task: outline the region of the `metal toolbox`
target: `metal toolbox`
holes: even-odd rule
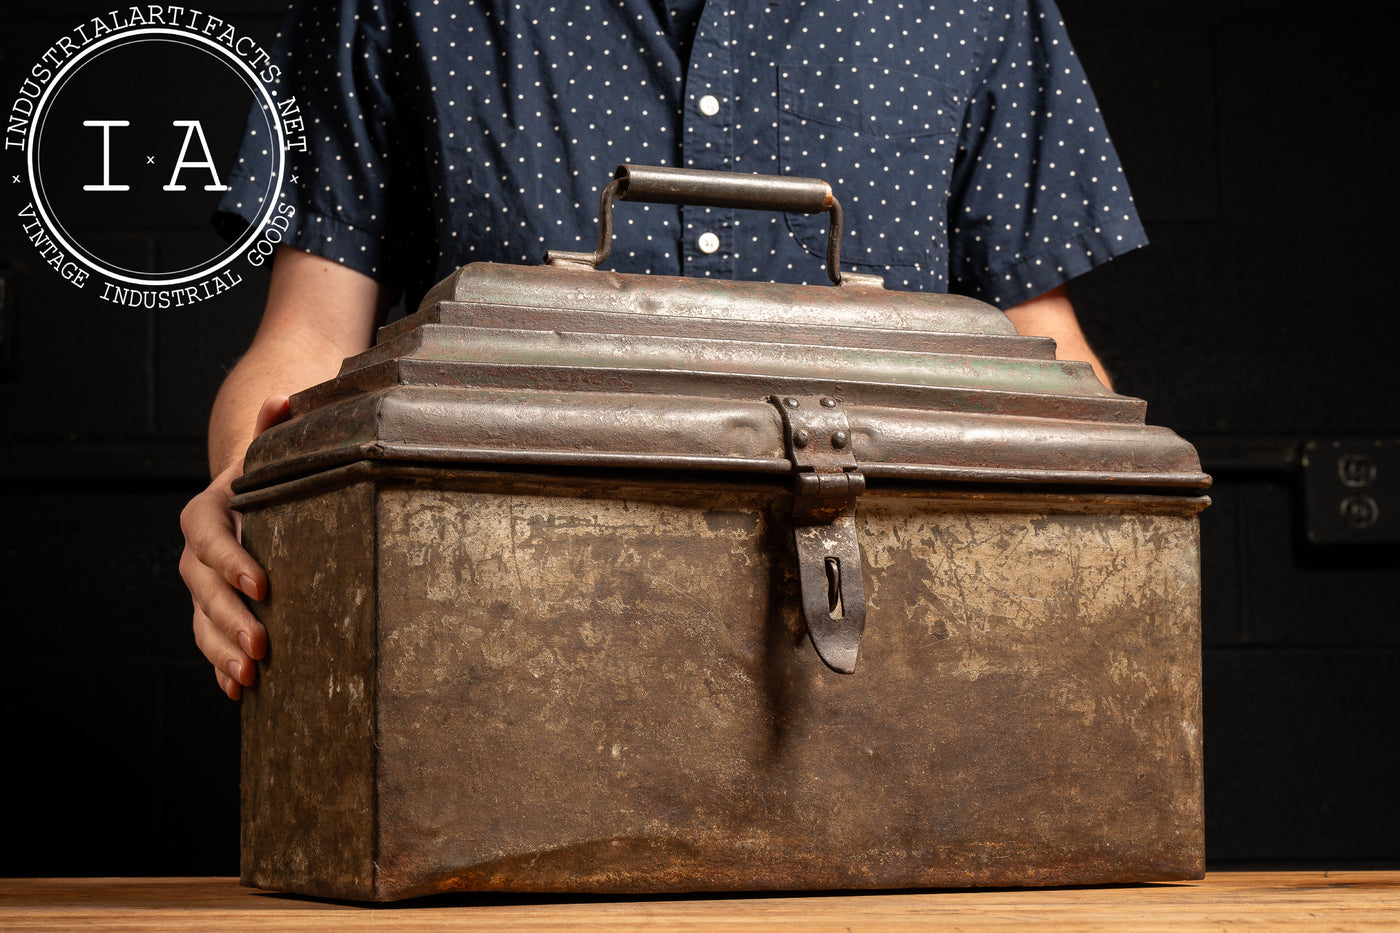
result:
[[[1199,878],[1203,875],[1198,519],[1208,481],[1191,446],[1166,429],[1143,425],[1145,403],[1103,389],[1086,364],[1055,362],[1052,341],[1019,336],[997,309],[959,296],[886,292],[875,278],[839,273],[839,206],[822,182],[622,167],[604,195],[598,252],[553,254],[541,268],[476,263],[459,269],[330,381],[293,398],[293,418],[255,441],[237,489],[245,545],[269,572],[270,597],[256,608],[272,647],[242,705],[242,879],[258,887],[339,898],[389,900],[442,891],[636,892],[1080,884]],[[605,257],[614,198],[832,212],[831,288],[615,274],[593,268]]]

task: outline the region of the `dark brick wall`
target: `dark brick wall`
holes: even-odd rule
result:
[[[1212,864],[1400,862],[1400,806],[1392,790],[1400,722],[1400,556],[1394,546],[1309,546],[1300,449],[1311,438],[1392,439],[1400,434],[1400,372],[1394,359],[1396,327],[1386,268],[1393,245],[1394,186],[1380,116],[1395,87],[1379,45],[1394,11],[1379,2],[1349,6],[1344,24],[1320,23],[1316,7],[1258,2],[1183,3],[1064,0],[1062,8],[1122,157],[1153,245],[1080,280],[1071,291],[1122,392],[1149,400],[1149,420],[1170,426],[1196,443],[1216,481],[1212,508],[1203,515],[1207,849]],[[1400,481],[1393,471],[1382,478],[1392,490]]]
[[[1214,864],[1400,862],[1400,812],[1388,778],[1395,771],[1400,677],[1400,568],[1394,546],[1310,547],[1303,537],[1301,444],[1318,437],[1392,438],[1400,433],[1400,392],[1387,283],[1394,195],[1381,130],[1393,86],[1378,45],[1390,8],[1377,2],[1353,3],[1340,27],[1279,3],[1064,0],[1063,9],[1119,147],[1154,245],[1076,282],[1073,297],[1123,392],[1149,399],[1151,421],[1171,426],[1198,444],[1217,483],[1204,523],[1208,853]],[[237,863],[237,706],[222,700],[190,639],[188,599],[177,576],[179,507],[203,483],[202,434],[212,393],[256,327],[264,285],[251,279],[222,299],[179,311],[129,311],[86,299],[42,266],[19,232],[4,177],[6,222],[0,225],[0,271],[6,295],[0,342],[0,568],[7,645],[0,658],[8,741],[3,782],[11,808],[0,874],[234,873]],[[0,13],[0,86],[7,102],[23,68],[78,18],[109,5],[63,0]],[[154,216],[106,234],[138,261],[208,231],[169,229]],[[275,30],[277,0],[209,5],[264,40]]]
[[[0,688],[7,731],[2,782],[8,811],[0,875],[234,874],[238,866],[238,709],[213,688],[210,669],[192,645],[189,598],[178,575],[180,508],[207,480],[203,436],[214,392],[255,331],[267,282],[245,269],[243,284],[217,299],[184,309],[132,311],[73,288],[43,263],[15,220],[19,187],[0,175],[0,272],[5,296],[0,351],[0,578],[6,646],[0,653]],[[124,5],[53,0],[40,4],[5,4],[0,15],[0,87],[6,112],[24,73],[52,41],[88,16]],[[151,212],[99,233],[134,264],[188,248],[193,239],[214,237],[208,226],[173,226],[153,198]],[[280,21],[281,0],[222,1],[195,7],[222,16],[267,44]]]

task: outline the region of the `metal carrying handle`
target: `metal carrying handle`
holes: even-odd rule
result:
[[[713,171],[623,164],[617,167],[613,177],[600,196],[598,247],[594,253],[547,251],[546,262],[585,263],[596,267],[609,258],[612,242],[612,212],[614,200],[772,211],[810,213],[826,212],[830,214],[826,261],[828,276],[834,284],[841,284],[839,248],[843,225],[842,209],[829,184],[819,179],[742,174]]]

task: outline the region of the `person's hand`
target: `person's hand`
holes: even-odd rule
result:
[[[241,545],[241,516],[229,509],[232,482],[244,472],[241,458],[216,476],[205,490],[191,500],[181,514],[181,527],[186,541],[179,568],[192,597],[194,638],[199,648],[214,667],[219,686],[232,700],[240,698],[242,687],[253,684],[256,673],[256,659],[262,658],[268,649],[266,632],[244,603],[240,594],[256,601],[266,597],[268,582],[264,572]],[[288,397],[273,396],[264,402],[257,418],[254,436],[289,418]]]

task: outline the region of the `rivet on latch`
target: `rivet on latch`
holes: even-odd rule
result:
[[[820,403],[823,407],[830,408],[836,407],[838,403],[835,398],[828,396],[820,398]]]
[[[793,434],[793,443],[794,447],[801,448],[807,447],[811,440],[810,432],[804,429],[800,429]]]
[[[791,397],[786,397],[783,401],[786,407],[795,409],[800,407],[799,401],[795,398]]]
[[[834,449],[843,449],[849,444],[849,435],[843,431],[836,431],[831,437],[831,444]]]

